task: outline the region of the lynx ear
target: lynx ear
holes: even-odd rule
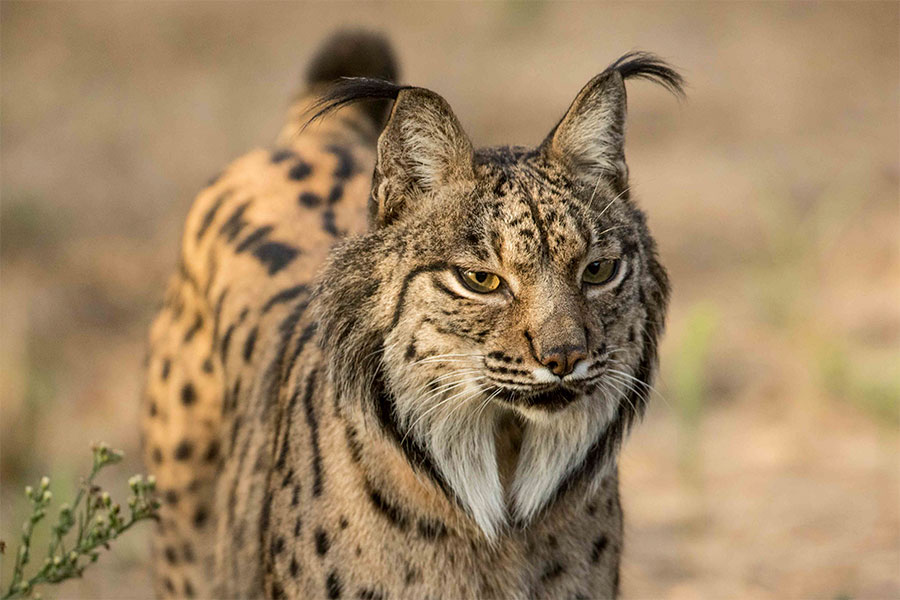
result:
[[[626,110],[627,103],[624,80],[630,78],[643,78],[656,82],[678,96],[682,95],[683,80],[675,70],[652,53],[634,52],[623,56],[582,88],[565,115],[542,144],[541,151],[546,158],[561,163],[577,181],[591,187],[595,186],[599,178],[605,177],[618,189],[626,189],[628,173],[624,151]]]
[[[446,101],[441,96],[423,88],[405,88],[399,92],[388,122],[378,141],[378,155],[373,182],[373,196],[369,214],[375,225],[385,225],[396,219],[419,197],[447,185],[474,180],[472,145]]]
[[[563,118],[543,144],[542,151],[547,158],[562,163],[576,180],[586,185],[594,186],[600,177],[607,177],[618,186],[624,186],[628,176],[624,153],[624,136],[626,112],[626,93],[623,79],[619,71],[603,72],[594,78],[581,90]]]

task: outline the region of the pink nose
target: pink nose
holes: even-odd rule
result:
[[[569,346],[554,347],[541,354],[540,358],[540,362],[552,372],[560,377],[570,374],[574,369],[577,362],[586,358],[586,350],[583,346],[567,345]]]

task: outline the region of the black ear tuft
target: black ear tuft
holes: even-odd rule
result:
[[[325,115],[346,105],[362,101],[374,101],[395,100],[400,92],[405,89],[412,89],[411,86],[399,85],[390,81],[363,77],[347,77],[339,80],[325,90],[316,102],[311,108],[312,115],[307,121],[306,125]]]
[[[622,56],[608,67],[604,72],[618,71],[624,80],[632,78],[638,78],[648,80],[663,86],[673,94],[679,97],[684,97],[684,79],[676,70],[658,56],[650,52],[638,51],[633,51]]]

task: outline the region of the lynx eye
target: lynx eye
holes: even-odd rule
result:
[[[490,293],[495,291],[500,287],[501,280],[498,275],[488,272],[458,269],[457,272],[460,279],[467,288],[477,293]]]
[[[584,282],[593,285],[601,285],[609,282],[615,277],[619,269],[620,261],[616,259],[604,260],[595,261],[587,265],[582,276]]]

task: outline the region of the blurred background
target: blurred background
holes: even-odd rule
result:
[[[688,100],[681,104],[653,85],[629,83],[628,155],[635,194],[647,213],[675,287],[657,394],[647,417],[626,446],[621,462],[627,538],[622,578],[624,598],[900,598],[900,134],[900,3],[585,4],[544,2],[307,4],[275,3],[52,3],[7,1],[0,4],[0,159],[0,511],[2,537],[14,545],[26,508],[22,487],[50,474],[56,498],[68,498],[89,464],[89,443],[100,439],[127,451],[127,460],[108,480],[123,498],[125,477],[139,470],[137,415],[146,329],[175,263],[182,222],[195,192],[230,160],[273,139],[313,48],[336,27],[356,24],[387,32],[396,47],[405,81],[434,89],[448,99],[476,144],[538,144],[586,81],[630,48],[655,51],[681,68],[689,83]],[[150,596],[145,524],[78,581],[44,593],[57,597],[133,598]]]

